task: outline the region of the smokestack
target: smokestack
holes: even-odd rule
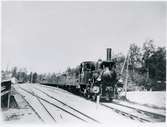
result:
[[[111,51],[112,49],[111,48],[107,48],[107,61],[111,61]]]

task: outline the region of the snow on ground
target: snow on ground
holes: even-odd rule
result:
[[[37,117],[34,112],[33,113],[31,109],[8,109],[10,110],[3,111],[3,117],[4,121],[11,124],[14,123],[28,123],[30,122],[35,123],[39,123],[41,122]]]
[[[72,112],[72,110],[66,106],[65,106],[51,98],[47,96],[43,93],[36,89],[39,89],[45,92],[51,96],[56,98],[60,100],[74,108],[75,108],[80,111],[99,121],[105,126],[111,126],[120,127],[124,126],[124,127],[128,125],[128,127],[146,127],[144,123],[139,123],[139,121],[135,121],[114,112],[114,111],[92,102],[78,96],[72,94],[64,90],[54,87],[46,86],[38,84],[16,84],[15,87],[17,91],[18,92],[24,95],[28,102],[40,113],[41,117],[47,121],[46,123],[52,123],[51,119],[41,106],[38,100],[36,99],[31,95],[22,90],[17,86],[19,86],[27,90],[32,91],[37,95],[60,107],[64,108],[69,111]],[[8,110],[5,115],[6,117],[7,115],[6,120],[9,119],[14,113],[16,119],[11,119],[10,122],[16,122],[16,121],[20,123],[22,121],[28,123],[26,122],[32,123],[41,122],[34,112],[30,111],[30,107],[29,109],[25,108],[24,110],[23,111],[19,109],[12,110]],[[141,93],[129,93],[129,91],[127,96],[129,100],[137,103],[144,104],[148,104],[147,101],[153,101],[158,95],[161,100],[157,100],[153,102],[150,102],[152,106],[153,104],[162,108],[163,107],[164,109],[164,102],[165,94],[158,94],[154,95],[154,99],[152,93],[149,94],[151,95],[147,95],[147,93],[141,95]],[[69,126],[71,121],[71,125],[74,125],[79,124],[78,123],[77,119],[73,117],[52,105],[48,104],[47,102],[41,101],[48,110],[56,120],[58,124],[59,123],[64,124],[68,123]],[[19,97],[18,96],[16,100],[20,105],[24,102],[20,101]],[[156,123],[157,127],[164,127],[164,124],[160,123],[161,124],[157,124]],[[19,116],[26,116],[21,118],[17,119],[17,115],[15,115],[15,114],[19,114]],[[154,124],[148,124],[147,123],[148,127],[155,127]],[[73,113],[81,117],[81,115],[77,114],[74,110]],[[146,99],[147,96],[150,99]],[[157,103],[161,103],[158,106]],[[83,122],[81,122],[81,125],[83,125]],[[139,99],[141,101],[136,101]]]
[[[30,89],[34,91],[34,93],[46,99],[46,96],[37,90],[34,89],[35,87],[45,92],[53,97],[54,97],[60,100],[74,108],[99,121],[103,124],[106,123],[117,126],[124,124],[122,123],[127,124],[128,122],[129,127],[134,127],[140,124],[142,124],[137,121],[135,121],[128,118],[120,115],[116,113],[112,110],[104,107],[100,105],[97,106],[95,103],[82,98],[72,94],[59,89],[60,88],[46,87],[41,86],[43,85],[35,84],[23,84],[19,85],[23,88],[28,89]],[[53,99],[49,98],[47,98],[47,100],[51,102],[57,104],[55,105],[61,106],[64,108],[65,108],[70,111],[70,110],[67,106],[63,106],[63,105],[58,103],[58,102],[53,101]],[[61,113],[62,117],[67,117],[66,114],[62,114]],[[49,103],[48,105],[46,104],[47,107],[49,107]],[[74,123],[76,122],[74,121],[70,121]],[[68,121],[64,121],[62,122],[66,122]],[[77,114],[74,112],[73,112],[73,113]],[[54,111],[53,109],[52,111]],[[121,124],[120,122],[121,120]]]
[[[16,101],[18,105],[18,107],[17,108],[3,109],[2,110],[2,122],[9,123],[7,124],[20,123],[41,123],[41,121],[39,119],[29,106],[19,94],[15,93],[14,96]]]
[[[166,92],[164,91],[137,91],[133,92],[127,92],[127,96],[126,96],[129,101],[141,104],[142,105],[153,107],[162,108],[160,109],[165,109],[166,107]]]
[[[146,123],[140,126],[138,127],[167,127],[166,123]]]

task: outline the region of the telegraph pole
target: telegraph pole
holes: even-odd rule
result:
[[[120,74],[122,75],[125,65],[125,64],[127,60],[128,54],[127,55],[124,61],[123,66],[121,70],[121,73]]]
[[[129,71],[129,58],[130,60],[129,56],[129,52],[128,52],[124,61],[123,66],[121,70],[121,74],[120,72],[121,76],[123,74],[123,70],[126,69],[125,80],[124,84],[125,82],[123,90],[125,92],[124,96],[126,99],[127,91],[128,81],[129,73],[128,75]],[[125,66],[126,66],[126,67],[125,68]]]
[[[129,70],[128,71],[129,67],[129,52],[127,55],[127,62],[126,73],[125,84],[124,88],[125,94],[125,98],[127,94],[128,79],[129,74],[128,76]]]

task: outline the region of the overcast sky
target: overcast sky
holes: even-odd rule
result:
[[[2,68],[10,67],[12,66],[25,67],[30,71],[36,71],[40,73],[47,72],[62,72],[69,66],[74,67],[84,60],[96,60],[99,58],[106,59],[106,48],[110,46],[115,53],[121,52],[125,54],[127,51],[130,43],[135,43],[140,46],[145,40],[152,39],[155,41],[157,46],[164,46],[166,41],[165,38],[165,4],[161,2],[88,2],[3,2],[2,5]]]

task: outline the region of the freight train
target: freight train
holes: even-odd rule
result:
[[[116,98],[118,93],[117,90],[118,87],[123,87],[123,85],[120,81],[119,83],[118,77],[116,73],[116,62],[111,59],[111,48],[107,48],[107,60],[104,61],[100,60],[96,61],[98,62],[90,61],[86,61],[82,62],[76,70],[72,72],[62,74],[58,76],[57,75],[57,80],[56,82],[57,86],[64,89],[74,93],[77,94],[81,95],[87,98],[88,99],[96,100],[98,95],[100,98],[100,100],[112,101],[115,97]]]

